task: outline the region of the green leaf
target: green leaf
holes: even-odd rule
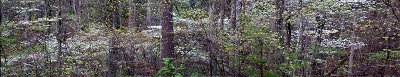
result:
[[[386,40],[390,39],[388,38],[390,37],[381,37],[384,38]]]
[[[276,73],[272,71],[268,71],[265,73],[267,77],[280,77],[279,74]]]

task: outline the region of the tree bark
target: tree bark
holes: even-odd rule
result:
[[[3,18],[3,10],[2,12],[3,7],[2,0],[0,0],[0,27],[2,25],[3,21],[2,22]],[[2,60],[3,58],[6,59],[5,56],[6,55],[1,55],[0,58],[0,67],[3,67],[3,61]],[[0,54],[4,54],[5,53],[3,49],[3,45],[0,45],[0,52],[1,50]],[[1,75],[0,76],[3,77],[3,72],[2,74],[3,70],[4,69],[0,69],[0,73]],[[0,32],[1,35],[3,33],[1,32]]]
[[[131,29],[135,27],[137,30],[138,28],[136,26],[136,0],[128,0],[128,8],[129,6],[128,11],[129,11],[128,24],[129,28]]]
[[[354,77],[353,68],[354,59],[355,49],[355,45],[350,45],[351,49],[350,50],[349,60],[348,65],[348,77]],[[355,35],[356,23],[355,19],[356,21],[356,19],[353,18],[353,21],[351,22],[353,22],[351,35],[353,40],[354,42],[356,37]]]
[[[230,31],[234,31],[230,33],[232,34],[230,35],[237,36],[237,26],[236,13],[237,15],[236,10],[236,6],[237,8],[236,3],[238,1],[234,0],[231,0],[230,3],[230,17],[229,15],[231,28],[232,30]],[[240,66],[241,68],[241,64],[242,63],[238,62],[240,64],[236,67],[236,71],[235,76],[239,76],[241,72]],[[234,57],[239,58],[239,53],[241,52],[237,49],[235,49],[234,52]],[[237,47],[239,46],[238,43],[239,45],[238,41],[240,40],[234,38],[233,40],[232,38],[232,40]]]
[[[54,66],[51,64],[53,64],[51,57],[51,52],[47,51],[47,49],[45,49],[46,53],[46,56],[48,62],[50,62],[45,64],[48,65],[52,65],[47,67],[45,68],[50,68],[48,69],[52,72],[46,72],[46,76],[47,75],[51,77],[53,77],[55,74]],[[50,17],[54,15],[52,14],[53,12],[51,8],[51,7],[53,4],[54,3],[53,0],[45,0],[45,9],[44,7],[45,11],[45,17],[49,18]],[[45,39],[46,41],[48,37],[45,37]],[[48,24],[51,24],[51,22],[48,22]],[[46,44],[48,43],[46,42],[45,42]]]
[[[112,33],[114,34],[112,38],[110,40],[110,48],[108,60],[108,72],[107,77],[116,77],[117,75],[118,66],[117,64],[119,61],[119,54],[121,50],[119,42],[120,42],[118,36],[119,36],[119,32],[115,30],[119,30],[121,29],[120,16],[121,16],[120,11],[120,2],[112,0],[109,0],[110,4],[110,5],[106,7],[116,7],[112,9],[111,10],[111,18],[109,20],[111,21]]]
[[[275,20],[275,25],[270,27],[271,32],[277,32],[278,37],[275,37],[279,39],[279,45],[286,45],[285,44],[285,37],[284,39],[285,32],[283,28],[284,24],[284,19],[283,15],[285,10],[285,0],[275,0],[275,4],[277,8],[275,9],[277,10],[276,15],[278,19]],[[284,61],[284,57],[281,51],[284,51],[281,49],[279,49],[275,51],[272,53],[277,55],[276,61],[275,59],[273,62],[278,63],[283,63]],[[284,47],[286,46],[282,46]]]
[[[0,26],[3,22],[3,10],[2,12],[3,7],[2,0],[0,2]],[[1,31],[0,33],[1,35]]]
[[[236,0],[232,0],[231,3],[231,8],[230,21],[231,26],[233,30],[236,30],[237,25],[236,22],[237,24],[236,19],[237,10],[236,7],[237,7],[236,4],[237,1]]]
[[[277,17],[278,19],[276,20],[274,28],[272,28],[273,30],[271,31],[276,32],[277,32],[279,36],[282,36],[283,37],[284,35],[283,27],[284,23],[284,19],[283,14],[285,10],[285,0],[278,0],[274,1],[276,2],[277,9],[276,7],[277,12],[278,13],[276,13],[278,17]],[[280,44],[283,45],[284,45],[284,39],[286,38],[281,38],[280,39]]]
[[[65,13],[66,12],[66,8],[64,4],[65,2],[65,0],[59,0],[58,5],[59,6],[58,11],[59,9],[57,16],[58,17],[63,19],[59,19],[57,23],[57,30],[58,28],[57,32],[58,30],[57,34],[58,50],[57,58],[58,64],[57,63],[58,67],[57,65],[58,69],[58,75],[61,76],[63,75],[62,66],[64,62],[63,60],[63,56],[62,58],[64,52],[63,51],[63,44],[65,40],[64,41],[65,37],[65,34],[64,36],[65,31],[63,23],[65,19],[66,18],[62,16],[64,12]]]
[[[163,8],[162,17],[162,28],[161,32],[162,36],[162,40],[161,38],[162,43],[161,58],[173,58],[174,49],[173,40],[174,34],[173,34],[172,11],[172,0],[162,0],[162,10]]]
[[[210,19],[213,21],[209,21],[211,22],[210,23],[208,27],[209,31],[208,29],[209,32],[207,34],[210,41],[209,43],[213,44],[213,41],[216,41],[213,39],[210,38],[214,38],[212,33],[215,33],[215,29],[217,28],[210,28],[215,26],[217,25],[214,21],[217,21],[216,14],[215,16],[216,12],[215,12],[217,7],[216,6],[216,1],[214,0],[210,0],[211,6],[209,12]],[[208,49],[209,48],[210,49],[209,54],[210,59],[209,60],[209,71],[210,75],[208,76],[214,76],[214,70],[213,72],[214,67],[214,63],[213,61],[215,57],[214,55],[215,51],[216,50],[212,47],[215,45],[209,45]]]
[[[76,30],[78,33],[81,29],[83,27],[79,25],[79,21],[80,22],[78,19],[80,18],[81,12],[80,8],[81,4],[81,0],[72,0],[72,5],[73,13],[75,16],[75,18],[73,18],[74,25],[76,26]]]
[[[152,22],[156,22],[154,20],[154,15],[153,17],[154,12],[153,14],[154,10],[153,11],[154,7],[151,5],[156,4],[152,1],[154,0],[147,0],[146,7],[146,27],[150,26],[154,26],[154,23]],[[160,0],[163,2],[164,2],[164,0]]]
[[[325,27],[326,22],[325,19],[325,13],[321,13],[322,16],[318,16],[317,14],[316,19],[317,23],[316,32],[320,35],[317,35],[316,41],[317,45],[316,43],[317,50],[316,48],[316,53],[312,53],[314,54],[312,55],[314,58],[315,59],[322,59],[323,57],[323,56],[320,52],[319,48],[322,47],[321,44],[321,43],[323,39],[323,32],[322,32]],[[312,70],[313,75],[320,76],[322,76],[323,73],[321,68],[321,63],[319,63],[315,60],[312,61],[312,66],[313,72]]]

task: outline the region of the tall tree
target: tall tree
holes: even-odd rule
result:
[[[128,0],[128,12],[129,10],[128,24],[129,28],[134,28],[134,27],[138,29],[139,28],[134,26],[136,26],[136,15],[137,17],[136,13],[136,9],[137,3],[136,5],[136,0]]]
[[[2,26],[3,20],[3,10],[2,12],[3,6],[3,2],[4,1],[0,0],[0,26]],[[1,59],[5,58],[3,59],[6,59],[5,56],[6,55],[2,55],[6,52],[3,52],[5,50],[3,50],[3,46],[4,45],[0,44],[0,52],[1,51],[2,51],[2,52],[1,52],[0,53],[1,55],[0,54],[0,59]],[[3,67],[3,63],[2,60],[0,62],[0,67]],[[0,72],[1,75],[0,76],[3,76],[3,69],[1,69]],[[0,30],[0,37],[2,37],[2,34],[1,36],[2,32]]]
[[[117,72],[118,68],[117,63],[119,62],[120,56],[119,58],[119,54],[121,51],[119,38],[119,32],[122,28],[121,27],[121,21],[120,23],[121,17],[120,18],[121,14],[120,8],[121,10],[120,4],[121,4],[119,0],[108,0],[107,6],[108,10],[111,14],[111,17],[107,17],[109,18],[108,21],[111,22],[111,33],[113,34],[110,40],[110,50],[108,56],[109,54],[108,61],[108,72],[107,77],[113,77],[117,76]]]
[[[234,0],[232,0],[231,3],[230,7],[231,6],[230,10],[231,8],[230,17],[230,23],[232,27],[233,30],[236,30],[237,24],[237,3],[240,3],[238,1]]]
[[[154,19],[154,14],[153,11],[154,13],[154,8],[155,8],[153,4],[155,4],[153,1],[155,0],[147,0],[146,7],[146,26],[145,27],[156,25],[153,23],[155,22]],[[163,1],[165,0],[160,0]]]
[[[2,8],[3,10],[3,3],[2,5],[3,1],[1,0],[0,3],[0,26],[2,23],[3,17],[3,13]],[[0,33],[1,35],[1,31]]]
[[[81,29],[81,27],[79,23],[80,23],[79,19],[81,14],[81,1],[83,0],[72,0],[72,4],[71,2],[72,6],[72,12],[75,16],[77,18],[73,18],[74,26],[75,24],[76,28],[76,29],[78,33]]]
[[[354,58],[356,45],[351,44],[350,47],[350,52],[349,50],[350,55],[349,55],[348,70],[348,77],[354,77],[354,67],[353,69],[354,65]],[[355,40],[356,38],[356,27],[357,25],[355,20],[357,19],[355,18],[353,18],[352,22],[351,20],[352,24],[351,29],[352,27],[351,31],[352,29],[351,36],[352,40]]]
[[[275,22],[275,26],[273,26],[272,30],[273,32],[277,32],[279,36],[283,37],[281,38],[280,39],[280,44],[283,45],[285,40],[284,39],[286,38],[283,38],[284,34],[283,25],[284,27],[284,17],[283,15],[285,11],[285,0],[275,0],[276,8],[277,13],[276,11],[277,18]]]
[[[63,59],[63,44],[65,44],[65,38],[66,40],[64,33],[65,35],[65,24],[63,24],[65,19],[65,17],[63,17],[63,13],[67,12],[66,11],[66,6],[64,5],[65,1],[66,0],[59,0],[58,4],[59,8],[58,7],[57,17],[62,18],[57,21],[57,32],[58,30],[57,34],[58,50],[57,60],[58,62],[57,66],[58,68],[58,75],[61,76],[63,75],[63,71],[62,70],[64,62]]]
[[[161,33],[162,35],[162,40],[161,38],[162,43],[161,58],[171,58],[173,57],[174,49],[173,40],[174,34],[173,34],[172,11],[172,0],[162,0],[162,23],[161,21],[162,27]]]

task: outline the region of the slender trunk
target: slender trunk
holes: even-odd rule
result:
[[[260,50],[259,55],[261,55],[262,58],[264,55],[264,43],[262,39],[260,37],[258,41],[259,41]],[[263,77],[264,77],[264,63],[260,63],[259,66],[260,72],[260,76]]]
[[[236,14],[237,16],[237,7],[236,9],[237,5],[237,1],[236,0],[232,0],[230,4],[230,10],[231,8],[230,14],[230,18],[229,16],[230,20],[230,24],[232,28],[231,28],[233,32],[232,31],[231,35],[238,36],[237,21]],[[237,72],[235,74],[235,76],[239,76],[241,72],[241,66],[240,59],[238,60],[240,61],[236,63],[239,63],[236,69],[238,70],[236,70]],[[236,51],[235,56],[237,58],[240,58],[240,50],[234,50]],[[235,44],[235,45],[239,46],[239,39],[233,39],[233,41]]]
[[[348,65],[348,77],[354,77],[353,68],[354,59],[355,49],[355,45],[350,45],[351,49],[350,50],[349,60]],[[352,38],[354,42],[356,37],[355,35],[355,31],[356,23],[354,22],[356,22],[354,18],[353,20],[352,31],[351,36],[354,36]]]
[[[276,19],[274,24],[275,24],[274,26],[270,26],[270,28],[269,28],[271,32],[277,32],[278,37],[274,37],[279,39],[279,45],[285,45],[284,41],[285,41],[284,35],[285,33],[283,28],[284,24],[284,19],[283,14],[285,10],[285,0],[275,0],[275,4],[277,8],[276,7],[277,12],[276,10],[276,15],[278,19]],[[284,61],[284,57],[281,51],[283,51],[282,49],[278,49],[273,52],[273,54],[279,55],[277,57],[277,59],[276,57],[274,61],[271,62],[277,63],[280,64],[278,63],[283,63]]]
[[[2,0],[0,0],[0,26],[2,26],[3,22],[3,13],[2,8],[3,10],[3,6],[2,2],[3,4]],[[1,55],[0,58],[0,67],[3,67],[3,59],[6,60],[5,56],[6,58],[6,55]],[[5,51],[3,49],[3,45],[0,45],[0,49],[1,53],[0,54],[4,54],[6,53],[2,51]],[[2,69],[0,69],[0,73],[1,75],[0,76],[3,77],[4,77],[3,74],[4,76],[3,72],[6,72]],[[1,35],[3,33],[1,32],[0,32]],[[5,60],[4,63],[6,62]]]
[[[349,58],[349,60],[348,67],[349,65],[348,74],[349,77],[353,77],[353,66],[354,52],[354,48],[352,45],[351,48]],[[352,34],[353,36],[353,33]]]
[[[116,76],[117,72],[117,61],[118,63],[117,59],[117,55],[119,51],[118,50],[118,46],[116,44],[116,40],[117,40],[115,36],[116,36],[115,34],[114,37],[111,38],[110,41],[111,44],[108,58],[108,73],[106,77],[116,77],[117,75]]]
[[[47,60],[46,61],[50,62],[45,64],[47,65],[51,65],[52,66],[46,67],[52,72],[46,72],[46,76],[47,75],[51,77],[53,77],[55,73],[54,71],[55,71],[53,68],[52,64],[53,65],[51,57],[51,52],[49,51],[46,50],[48,49],[45,49],[46,53]],[[51,5],[53,4],[52,0],[45,0],[45,17],[48,18],[52,16],[52,12]],[[46,42],[48,37],[45,37],[45,44],[47,44],[47,42]],[[49,31],[46,31],[46,35],[47,33]],[[51,24],[50,22],[47,24]]]
[[[3,21],[3,13],[2,8],[3,10],[3,6],[2,2],[3,4],[2,0],[0,0],[0,25],[2,25]],[[0,33],[1,35],[1,31]]]
[[[161,58],[173,58],[174,49],[173,40],[174,34],[173,34],[172,11],[172,0],[163,0],[162,3],[163,8],[162,17],[163,15],[162,20],[162,28],[161,32],[162,36],[162,40],[161,38],[162,43]]]
[[[116,7],[116,8],[111,9],[111,19],[110,17],[112,33],[114,34],[112,38],[110,40],[110,48],[108,60],[108,72],[107,77],[113,77],[117,76],[118,65],[117,64],[119,61],[119,54],[120,50],[119,41],[119,32],[115,31],[121,29],[120,16],[120,3],[117,1],[110,1],[109,0],[110,4],[109,6]]]
[[[207,48],[210,49],[209,54],[210,59],[209,60],[209,69],[210,75],[208,76],[213,76],[214,74],[213,70],[214,68],[213,62],[214,64],[213,60],[214,60],[213,50],[211,46],[211,45]],[[210,41],[211,43],[211,40]]]
[[[135,27],[137,30],[138,28],[134,26],[136,26],[136,0],[128,0],[128,8],[129,6],[128,11],[129,11],[128,24],[129,28],[132,29]]]
[[[317,50],[316,48],[316,53],[312,53],[314,54],[312,55],[314,59],[322,59],[322,57],[323,57],[321,53],[319,53],[320,51],[321,43],[323,39],[322,36],[323,36],[323,32],[322,32],[325,27],[325,13],[322,13],[322,16],[318,16],[317,14],[316,18],[317,24],[316,30],[317,34],[319,34],[316,39],[316,41],[317,45],[316,43]],[[320,68],[321,63],[319,63],[315,60],[313,60],[312,63],[313,75],[319,76],[323,76],[321,75],[323,74]]]
[[[3,1],[1,0],[0,1],[0,26],[2,26],[3,22],[3,13],[2,8],[3,10],[3,3],[2,5]],[[6,60],[5,56],[7,55],[1,55],[0,58],[0,67],[3,67],[3,59]],[[0,45],[0,52],[1,50],[0,54],[4,54],[6,53],[2,51],[5,51],[3,49],[3,45]],[[3,74],[3,72],[6,72],[2,69],[0,69],[0,76],[3,77],[4,77]],[[3,33],[1,32],[0,32],[1,35]],[[5,61],[4,62],[5,64]]]
[[[153,3],[154,5],[153,0],[147,0],[146,7],[146,24],[147,22],[146,27],[155,25],[152,23],[154,22],[153,17],[154,19],[153,12],[155,10],[151,10],[155,8],[152,7]],[[163,0],[162,0],[162,2],[166,2]]]
[[[390,51],[391,53],[390,49],[389,45],[390,47],[390,43],[389,42],[391,41],[389,36],[386,40],[385,38],[386,44],[385,46],[384,44],[386,51],[385,49],[386,53],[385,65],[390,66],[388,63],[389,63],[389,60],[391,56],[390,55]],[[385,66],[381,72],[384,72],[383,75],[386,75],[386,70],[390,70],[386,67]],[[387,35],[386,31],[384,35],[387,36]]]
[[[118,24],[116,25],[118,25],[117,29],[124,29],[122,25],[122,20],[123,20],[121,16],[123,15],[122,12],[123,14],[122,3],[121,2],[117,2],[117,12],[116,17]]]
[[[236,13],[235,12],[235,16],[236,20],[240,22],[239,23],[235,28],[237,29],[235,29],[237,33],[235,34],[239,37],[237,38],[241,38],[242,36],[242,28],[244,28],[245,24],[245,22],[241,21],[238,20],[242,19],[241,18],[241,13],[244,13],[245,15],[245,11],[242,12],[242,10],[245,10],[245,6],[241,6],[242,4],[242,0],[236,0],[234,5],[235,5],[236,8],[234,8]],[[241,62],[245,62],[241,59],[243,58],[244,58],[244,57],[243,53],[245,52],[245,48],[242,49],[240,49],[238,54],[239,60],[239,76],[245,76],[242,73],[243,69],[242,71],[242,67],[244,63]],[[237,41],[236,41],[238,46],[243,46],[243,40],[241,39],[237,39]]]
[[[274,28],[272,28],[273,30],[271,31],[276,32],[277,32],[279,36],[283,36],[282,37],[284,36],[284,32],[282,28],[283,28],[284,20],[283,14],[285,9],[284,10],[285,6],[284,8],[285,4],[285,0],[278,0],[274,1],[276,2],[277,9],[276,7],[278,19],[276,20]],[[280,44],[283,45],[284,43],[284,39],[286,38],[280,38]]]
[[[300,0],[300,9],[298,10],[299,12],[300,17],[298,18],[300,18],[299,27],[299,33],[297,35],[298,37],[297,42],[297,46],[298,46],[296,50],[298,50],[300,54],[300,57],[298,58],[311,62],[310,60],[311,59],[305,58],[309,56],[308,55],[305,51],[305,40],[304,42],[305,38],[304,33],[305,31],[305,27],[303,23],[304,23],[306,18],[303,14],[304,14],[302,10],[303,6],[304,8],[303,3],[303,2],[304,1]],[[300,72],[301,71],[303,72],[303,76],[307,76],[308,72],[309,73],[308,69],[309,71],[309,68],[301,68]]]
[[[286,45],[290,52],[292,50],[291,43],[292,36],[291,38],[292,32],[292,24],[289,22],[287,22],[286,29],[287,29],[286,32]]]
[[[231,6],[230,10],[231,8],[230,20],[230,24],[233,30],[238,30],[236,29],[237,25],[236,22],[237,24],[236,19],[236,13],[237,15],[236,9],[237,11],[236,6],[237,8],[236,3],[237,1],[236,0],[232,0],[231,2]]]
[[[80,4],[81,0],[72,0],[72,5],[73,13],[75,16],[76,17],[72,19],[74,23],[74,25],[76,26],[76,30],[78,33],[81,29],[81,25],[80,27],[79,22],[78,20],[80,17]]]
[[[218,8],[219,12],[219,16],[220,20],[219,19],[220,27],[215,28],[217,29],[219,28],[219,30],[223,30],[225,23],[224,24],[225,14],[226,4],[224,3],[228,0],[218,0],[218,6],[219,4]],[[224,63],[223,61],[222,63],[222,67],[221,72],[223,72],[222,76],[223,75],[227,74],[223,71],[225,71],[224,68],[223,62]],[[228,55],[227,60],[231,60],[230,57],[232,56],[229,56]],[[226,64],[230,65],[232,64],[228,63]],[[218,61],[217,64],[219,64]]]
[[[62,44],[64,40],[63,41],[64,37],[64,31],[63,20],[65,19],[59,19],[57,23],[57,28],[58,30],[57,34],[58,50],[57,58],[58,64],[57,63],[58,67],[57,65],[58,69],[58,75],[61,76],[63,75],[62,67],[63,63],[63,57],[62,59],[63,53],[62,48]],[[57,9],[59,10],[57,14],[57,17],[62,18],[63,18],[62,14],[65,12],[65,8],[66,8],[63,3],[64,3],[64,0],[60,0],[58,3],[59,8]]]
[[[304,41],[304,25],[303,25],[305,17],[304,18],[302,10],[300,10],[299,11],[300,18],[299,16],[300,20],[299,25],[299,33],[297,34],[298,38],[297,40],[298,44],[297,42],[298,46],[297,44],[298,48],[298,50],[299,50],[301,54],[302,52],[301,58],[304,59],[304,55],[305,56],[303,51],[305,50],[303,50],[304,48],[303,44],[304,46],[303,42],[304,43],[303,39]],[[301,8],[300,9],[303,7],[303,3],[302,0],[300,2],[300,4]]]
[[[218,70],[220,68],[214,68],[219,65],[217,64],[218,62],[216,58],[217,52],[218,52],[216,46],[217,46],[215,40],[216,42],[216,29],[218,29],[214,27],[218,27],[215,25],[217,25],[215,21],[217,21],[216,12],[217,14],[216,10],[217,12],[216,8],[217,8],[216,4],[216,0],[211,0],[211,4],[212,3],[210,8],[211,10],[209,12],[209,16],[211,20],[209,26],[207,27],[208,29],[206,35],[207,33],[207,37],[209,41],[208,43],[210,43],[208,48],[210,49],[209,54],[210,57],[209,62],[210,67],[209,68],[210,76],[214,76],[216,74],[214,70]]]

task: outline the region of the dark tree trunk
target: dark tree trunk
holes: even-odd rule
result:
[[[57,34],[58,50],[57,57],[58,65],[57,63],[58,67],[57,65],[58,69],[58,75],[61,76],[63,75],[62,69],[63,59],[62,60],[63,53],[62,48],[64,47],[62,47],[64,39],[63,37],[64,35],[64,31],[63,20],[65,19],[60,19],[59,21],[58,19],[57,26],[58,31]],[[59,7],[58,11],[59,9],[57,16],[61,18],[62,18],[62,14],[64,11],[65,6],[63,6],[63,0],[61,0],[58,2],[59,4],[58,3]]]
[[[225,13],[226,11],[227,13],[226,8],[227,7],[226,4],[227,0],[217,0],[218,2],[218,6],[219,4],[218,8],[219,12],[218,11],[220,20],[219,23],[221,24],[218,26],[221,26],[216,28],[216,29],[221,30],[223,29],[221,28],[223,28],[225,24],[224,25]],[[222,76],[223,75],[227,74],[223,71],[226,71],[224,69],[224,65],[220,66],[223,67],[219,70],[222,72]],[[224,62],[223,61],[219,62],[218,61],[216,62],[219,66],[219,64],[223,64]],[[230,58],[230,56],[226,57],[229,58],[227,60],[231,59]],[[229,62],[228,64],[230,64]]]
[[[78,33],[81,29],[82,28],[79,23],[80,23],[79,18],[81,14],[81,8],[80,10],[81,4],[81,0],[72,0],[72,6],[73,14],[78,18],[73,18],[74,25],[76,26],[76,30]]]
[[[109,68],[108,72],[107,77],[116,77],[117,71],[118,67],[117,69],[118,55],[118,51],[119,53],[118,49],[119,49],[117,45],[116,46],[117,42],[116,44],[117,40],[116,42],[117,38],[116,37],[112,37],[110,41],[111,41],[111,45],[108,60],[108,70]]]
[[[259,52],[259,56],[260,54],[262,58],[264,55],[264,42],[265,41],[261,40],[261,38],[258,39],[259,43],[260,51]],[[259,66],[260,74],[261,77],[264,77],[264,63],[261,63],[257,66]]]
[[[287,50],[288,48],[291,52],[292,48],[291,44],[292,34],[292,24],[289,20],[291,19],[292,15],[291,15],[284,20],[287,21],[286,26],[286,44]]]
[[[216,25],[214,21],[216,21],[215,13],[216,9],[216,5],[215,1],[216,2],[215,0],[211,0],[210,4],[211,3],[212,3],[209,12],[210,19],[212,20],[209,25],[208,29],[211,29],[207,31],[210,31],[207,34],[210,41],[208,43],[214,44],[211,42],[216,40],[214,40],[209,38],[213,38],[213,37],[212,33],[216,33],[215,32],[214,30],[217,28],[211,28],[211,27]],[[208,76],[213,76],[214,74],[214,70],[213,72],[214,67],[214,63],[213,61],[215,56],[214,55],[215,49],[211,48],[213,47],[213,45],[209,45],[208,49],[209,47],[210,51],[209,49],[209,55],[210,59],[209,60],[209,71],[210,75]]]
[[[283,38],[279,38],[279,44],[281,45],[285,45],[285,39],[284,37],[285,33],[283,27],[284,29],[283,25],[284,27],[284,19],[283,15],[285,10],[285,0],[275,0],[276,8],[277,6],[276,10],[277,10],[276,14],[278,19],[275,20],[275,25],[271,27],[270,26],[270,30],[273,32],[277,32],[278,33],[278,37],[282,37]],[[279,49],[275,52],[273,53],[279,56],[276,56],[278,57],[274,59],[277,59],[273,61],[276,63],[280,63],[284,62],[284,57],[281,52],[282,50],[283,49]]]
[[[323,39],[322,36],[323,35],[322,32],[325,26],[325,23],[326,25],[324,18],[325,20],[325,16],[324,15],[326,14],[322,14],[322,16],[318,16],[316,17],[317,25],[316,30],[319,35],[316,40],[318,41],[316,41],[317,47],[317,51],[316,53],[312,53],[314,54],[313,56],[316,60],[317,58],[319,59],[323,59],[322,53],[321,55],[319,52],[319,48],[323,46],[320,45]],[[321,68],[320,70],[321,66],[321,63],[319,63],[314,60],[312,62],[312,70],[313,70],[312,74],[316,76],[323,76],[323,73]]]
[[[128,1],[128,5],[129,9],[128,7],[129,14],[128,21],[129,19],[128,24],[128,25],[130,29],[134,28],[138,29],[138,27],[136,27],[136,0],[130,0]]]
[[[2,24],[3,16],[3,10],[2,12],[3,6],[2,1],[0,1],[0,26]],[[0,33],[1,35],[1,31]]]
[[[209,7],[209,11],[208,13],[211,20],[209,24],[208,25],[206,35],[207,33],[207,41],[208,47],[207,47],[209,52],[208,54],[210,58],[209,61],[209,70],[210,76],[221,75],[219,76],[224,76],[223,73],[224,73],[223,70],[224,70],[222,66],[220,66],[220,61],[217,59],[222,57],[218,56],[220,55],[220,51],[219,50],[220,48],[217,41],[218,41],[218,31],[220,27],[217,23],[218,22],[219,14],[220,14],[224,11],[218,9],[221,9],[220,4],[222,0],[210,0],[211,6]]]
[[[48,52],[45,48],[46,54],[46,58],[49,63],[46,63],[46,67],[48,65],[50,66],[45,68],[47,68],[52,72],[46,72],[46,76],[47,75],[51,77],[53,77],[55,74],[54,70],[55,71],[53,67],[54,67],[53,64],[51,57],[51,52]],[[45,11],[45,15],[44,16],[49,18],[49,17],[53,16],[51,7],[53,4],[54,3],[53,0],[45,0],[45,9],[44,7]],[[45,37],[45,40],[47,40],[48,37]],[[51,22],[48,22],[48,24],[51,24]],[[48,42],[44,42],[46,43]]]
[[[231,8],[230,21],[231,26],[233,30],[237,30],[237,21],[236,23],[237,17],[236,19],[237,13],[237,8],[236,10],[237,4],[236,3],[237,1],[236,0],[232,0],[231,3]]]
[[[155,18],[153,17],[155,17],[153,12],[154,12],[155,7],[154,6],[155,2],[158,2],[155,0],[147,0],[146,7],[146,19],[145,23],[146,21],[146,26],[140,26],[144,29],[147,29],[147,27],[152,26],[156,25],[155,24],[154,21],[155,23]],[[163,0],[161,0],[161,2],[166,2]],[[162,18],[164,18],[163,16]]]
[[[283,26],[284,22],[284,19],[283,14],[285,10],[285,0],[278,0],[274,1],[276,2],[277,9],[276,7],[278,19],[276,20],[275,25],[274,32],[278,32],[279,37],[280,36],[284,36]],[[280,38],[280,44],[283,45],[284,43],[284,38]]]
[[[161,38],[162,45],[161,43],[162,47],[161,54],[161,58],[173,58],[174,49],[173,40],[174,35],[173,32],[172,14],[172,0],[163,0],[162,3],[162,24],[162,31],[161,29],[162,39]]]
[[[109,0],[109,4],[111,4],[107,6],[112,7],[116,7],[111,9],[110,8],[111,18],[110,16],[109,20],[111,23],[111,29],[113,34],[114,34],[112,38],[110,40],[110,48],[108,60],[108,74],[105,76],[110,77],[116,77],[117,75],[118,67],[117,63],[118,63],[120,59],[119,54],[121,51],[120,45],[119,42],[120,42],[118,36],[119,38],[119,32],[115,31],[121,29],[121,25],[120,18],[121,14],[120,13],[120,2],[112,0]]]
[[[2,12],[3,7],[2,0],[0,2],[0,25],[2,25],[3,21],[2,23],[3,18],[2,20],[3,16],[3,10]],[[3,52],[3,47],[4,46],[0,45],[0,54],[4,54],[6,52]],[[5,57],[5,55],[1,55],[0,58],[0,60],[3,59],[3,58],[5,59],[7,58],[4,58]],[[1,75],[0,76],[3,77],[3,71],[1,68],[0,73]],[[3,67],[3,62],[0,62],[0,67]],[[1,35],[3,33],[1,32],[0,32]]]
[[[237,10],[239,9],[237,9],[239,1],[235,0],[231,0],[230,3],[230,17],[229,15],[230,20],[230,24],[232,28],[231,28],[233,32],[232,31],[232,35],[237,36],[239,36],[239,33],[237,25]],[[242,72],[241,68],[241,64],[243,64],[239,62],[239,64],[236,69],[238,70],[236,70],[237,72],[236,71],[235,76],[240,76],[241,70]],[[235,56],[235,57],[240,58],[241,55],[240,54],[241,50],[234,50],[236,51]],[[237,46],[241,46],[239,45],[240,41],[239,39],[233,39],[233,41]],[[239,60],[240,62],[240,59]]]
[[[58,28],[57,32],[58,30],[57,34],[58,50],[57,58],[58,64],[57,63],[58,67],[57,65],[58,69],[58,75],[61,76],[63,75],[62,66],[64,62],[63,59],[63,44],[65,40],[64,41],[65,37],[65,34],[64,36],[65,31],[63,23],[65,19],[64,20],[63,13],[66,12],[66,7],[64,6],[65,0],[59,0],[58,5],[59,5],[59,9],[57,10],[59,10],[57,16],[63,19],[59,19],[57,23],[57,30]]]

